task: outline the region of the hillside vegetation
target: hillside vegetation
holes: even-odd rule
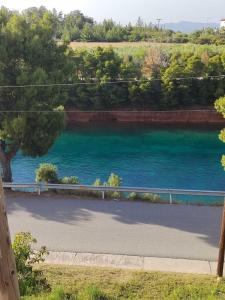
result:
[[[142,42],[136,43],[115,43],[111,45],[102,43],[89,44],[76,42],[71,44],[56,40],[60,30],[66,26],[68,30],[77,26],[81,30],[88,22],[94,26],[100,26],[91,19],[84,16],[78,11],[64,16],[60,15],[55,11],[51,12],[42,7],[27,9],[20,14],[4,8],[0,9],[0,21],[1,25],[0,34],[1,39],[0,70],[0,85],[12,85],[53,84],[57,83],[70,84],[66,86],[38,88],[30,87],[20,92],[17,88],[4,89],[0,90],[0,97],[11,101],[3,102],[2,109],[9,109],[15,98],[21,102],[11,108],[27,108],[27,104],[20,99],[32,100],[35,107],[37,103],[44,95],[47,100],[68,107],[72,106],[79,109],[86,110],[141,109],[165,110],[210,107],[214,101],[225,93],[225,46],[186,44],[169,44]],[[139,19],[136,29],[144,30],[148,28]],[[112,21],[103,26],[114,26]],[[43,106],[45,102],[41,100],[39,105]],[[151,28],[155,32],[160,29]]]
[[[177,32],[163,28],[160,24],[146,23],[139,17],[136,24],[132,24],[122,25],[115,22],[111,19],[105,20],[100,23],[96,22],[93,18],[86,16],[81,12],[77,10],[71,12],[67,14],[62,14],[62,12],[58,12],[54,9],[51,13],[43,6],[39,8],[29,8],[23,11],[23,15],[28,21],[32,20],[35,16],[42,17],[47,13],[50,14],[54,23],[55,31],[55,36],[57,39],[69,41],[114,42],[123,42],[127,41],[132,42],[144,41],[170,43],[186,43],[209,44],[225,44],[225,30],[216,29],[206,27],[202,30],[199,30],[189,34],[180,32]]]

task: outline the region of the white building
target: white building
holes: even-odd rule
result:
[[[222,19],[220,22],[220,28],[225,28],[225,19]]]

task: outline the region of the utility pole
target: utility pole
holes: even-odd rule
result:
[[[157,21],[157,25],[159,31],[160,23],[160,22],[163,20],[159,18],[157,20],[156,18]]]
[[[9,231],[8,222],[5,203],[3,186],[2,182],[2,178],[0,176],[0,300],[19,300],[20,298],[18,282],[16,268],[15,260],[12,248],[10,235]]]
[[[217,269],[217,275],[219,278],[223,277],[224,260],[225,248],[225,200],[224,202],[223,213],[221,227],[220,239],[219,246],[219,253]]]

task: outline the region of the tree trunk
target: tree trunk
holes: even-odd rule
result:
[[[1,177],[0,180],[0,255],[0,300],[19,300],[20,298],[18,282],[17,276],[15,259],[11,244],[10,234],[8,224],[6,209],[5,204],[3,187]]]
[[[4,159],[1,159],[2,169],[2,178],[3,182],[12,182],[12,178],[11,163],[11,159],[9,159],[9,158],[5,156]]]
[[[14,145],[10,147],[9,151],[6,152],[6,146],[7,146],[5,141],[0,140],[0,159],[2,170],[2,178],[3,182],[12,182],[12,178],[11,163],[12,158],[15,156],[19,148],[18,146]]]

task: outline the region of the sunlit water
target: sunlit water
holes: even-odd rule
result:
[[[155,128],[139,126],[107,126],[103,125],[95,126],[91,124],[85,126],[77,126],[71,130],[65,131],[61,137],[56,141],[54,146],[50,149],[48,154],[40,158],[33,158],[25,157],[19,152],[13,161],[13,176],[14,182],[33,182],[35,178],[35,170],[42,161],[57,164],[60,176],[67,176],[74,175],[79,177],[82,183],[86,184],[90,184],[94,182],[96,178],[100,178],[104,181],[112,171],[123,177],[123,186],[133,186],[188,189],[225,190],[225,174],[220,162],[222,154],[225,153],[225,145],[218,140],[219,129],[193,129]]]

